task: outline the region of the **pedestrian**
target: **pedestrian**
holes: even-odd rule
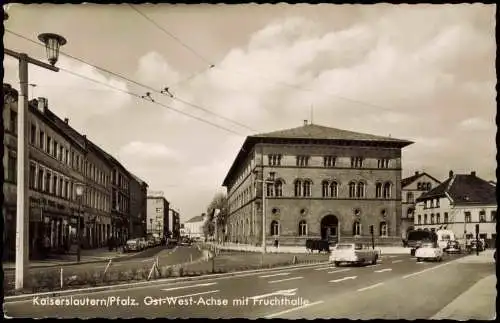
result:
[[[47,236],[45,236],[44,243],[44,258],[47,258],[50,250],[50,238]]]

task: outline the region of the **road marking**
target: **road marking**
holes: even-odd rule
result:
[[[313,269],[316,271],[327,270],[333,268],[329,266],[330,267],[319,268]]]
[[[258,276],[261,278],[265,278],[277,276],[283,276],[291,274],[289,273],[279,273],[275,274],[268,275]]]
[[[191,288],[200,287],[209,286],[217,284],[217,282],[212,282],[210,283],[198,284],[194,285],[184,286],[174,287],[172,288],[162,289],[162,291],[168,291],[182,289]]]
[[[396,263],[402,262],[404,260],[396,260],[392,261],[393,264]]]
[[[271,293],[249,297],[249,299],[258,299],[267,297],[275,295],[292,296],[293,296],[296,294],[297,288],[293,289],[285,290],[282,290]]]
[[[380,265],[378,264],[374,264],[376,265],[368,265],[365,267],[376,267]]]
[[[280,280],[270,281],[267,283],[275,283],[287,281],[294,280],[302,279],[304,277],[300,276],[298,277],[294,277]]]
[[[375,288],[384,284],[385,283],[379,283],[363,288],[356,290],[359,292]]]
[[[211,294],[219,292],[221,290],[214,290],[210,291],[191,294],[178,296],[172,296],[161,298],[164,299],[166,299],[165,300],[170,298],[173,299],[184,298],[201,295]]]
[[[335,282],[335,283],[347,280],[352,280],[357,278],[357,276],[353,276],[349,277],[344,277],[340,279],[332,280],[328,281],[331,282]]]
[[[425,269],[421,271],[417,272],[404,276],[403,275],[403,279],[409,278],[420,274],[434,269],[442,267],[448,265],[453,262],[449,262],[442,264]]]
[[[391,255],[387,257],[391,258],[395,258],[398,256],[394,255]]]
[[[141,261],[141,262],[145,262],[154,260],[154,258],[150,258],[152,259],[146,259]]]
[[[272,314],[266,316],[263,318],[272,318],[280,315],[285,314],[298,310],[319,304],[323,303],[325,301],[316,301],[318,302],[308,303],[298,307],[286,310]]]
[[[388,271],[392,271],[392,269],[390,268],[386,268],[384,269],[383,269],[375,271],[373,272],[379,273]]]
[[[328,274],[335,273],[337,273],[349,271],[352,269],[339,269],[341,270],[337,270],[329,272],[328,273]]]

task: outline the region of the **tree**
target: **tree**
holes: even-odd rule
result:
[[[209,223],[215,224],[213,229],[215,232],[215,225],[218,229],[216,234],[223,234],[225,225],[226,225],[229,214],[227,195],[224,193],[217,193],[213,198],[207,208],[208,220]],[[217,218],[216,218],[214,223],[215,211],[218,210]]]
[[[213,235],[215,231],[215,226],[214,222],[209,219],[208,219],[204,222],[203,227],[203,231],[205,238],[205,242],[207,239],[207,237],[212,236],[214,236]]]

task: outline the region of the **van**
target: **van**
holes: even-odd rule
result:
[[[443,250],[447,248],[449,242],[451,241],[455,241],[455,236],[453,231],[449,230],[443,230],[438,230],[436,231],[437,239],[438,246]]]
[[[411,255],[414,256],[415,254],[416,249],[417,249],[425,242],[434,242],[437,240],[437,236],[434,232],[430,231],[418,230],[413,230],[408,233],[407,240],[407,246],[411,248]]]

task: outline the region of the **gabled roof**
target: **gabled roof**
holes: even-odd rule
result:
[[[368,145],[377,145],[381,144],[387,147],[393,147],[402,148],[413,143],[412,141],[404,140],[395,138],[379,136],[334,128],[313,124],[306,124],[299,127],[266,133],[257,134],[246,138],[239,152],[223,182],[223,186],[227,186],[230,178],[238,166],[251,151],[256,143],[283,143],[296,144],[305,142],[327,144],[336,144],[343,145],[347,144]]]
[[[203,220],[203,216],[199,215],[200,216],[195,216],[184,223],[189,223],[202,222]]]
[[[401,184],[402,188],[406,187],[407,186],[415,181],[419,178],[425,175],[429,177],[435,181],[439,183],[441,183],[442,182],[438,180],[432,176],[424,172],[422,173],[421,173],[418,172],[413,175],[409,177],[405,178],[401,180]]]
[[[253,137],[264,138],[276,138],[299,139],[341,140],[358,141],[368,141],[391,142],[405,143],[408,145],[414,143],[410,141],[393,138],[361,133],[329,127],[313,124],[308,124],[294,128],[259,134],[254,135]]]
[[[485,204],[489,205],[493,204],[497,204],[496,195],[496,187],[490,184],[489,182],[482,179],[473,174],[458,174],[451,177],[433,189],[421,195],[417,200],[418,201],[434,198],[445,197],[447,193],[452,199],[454,204],[460,205],[475,204]]]

